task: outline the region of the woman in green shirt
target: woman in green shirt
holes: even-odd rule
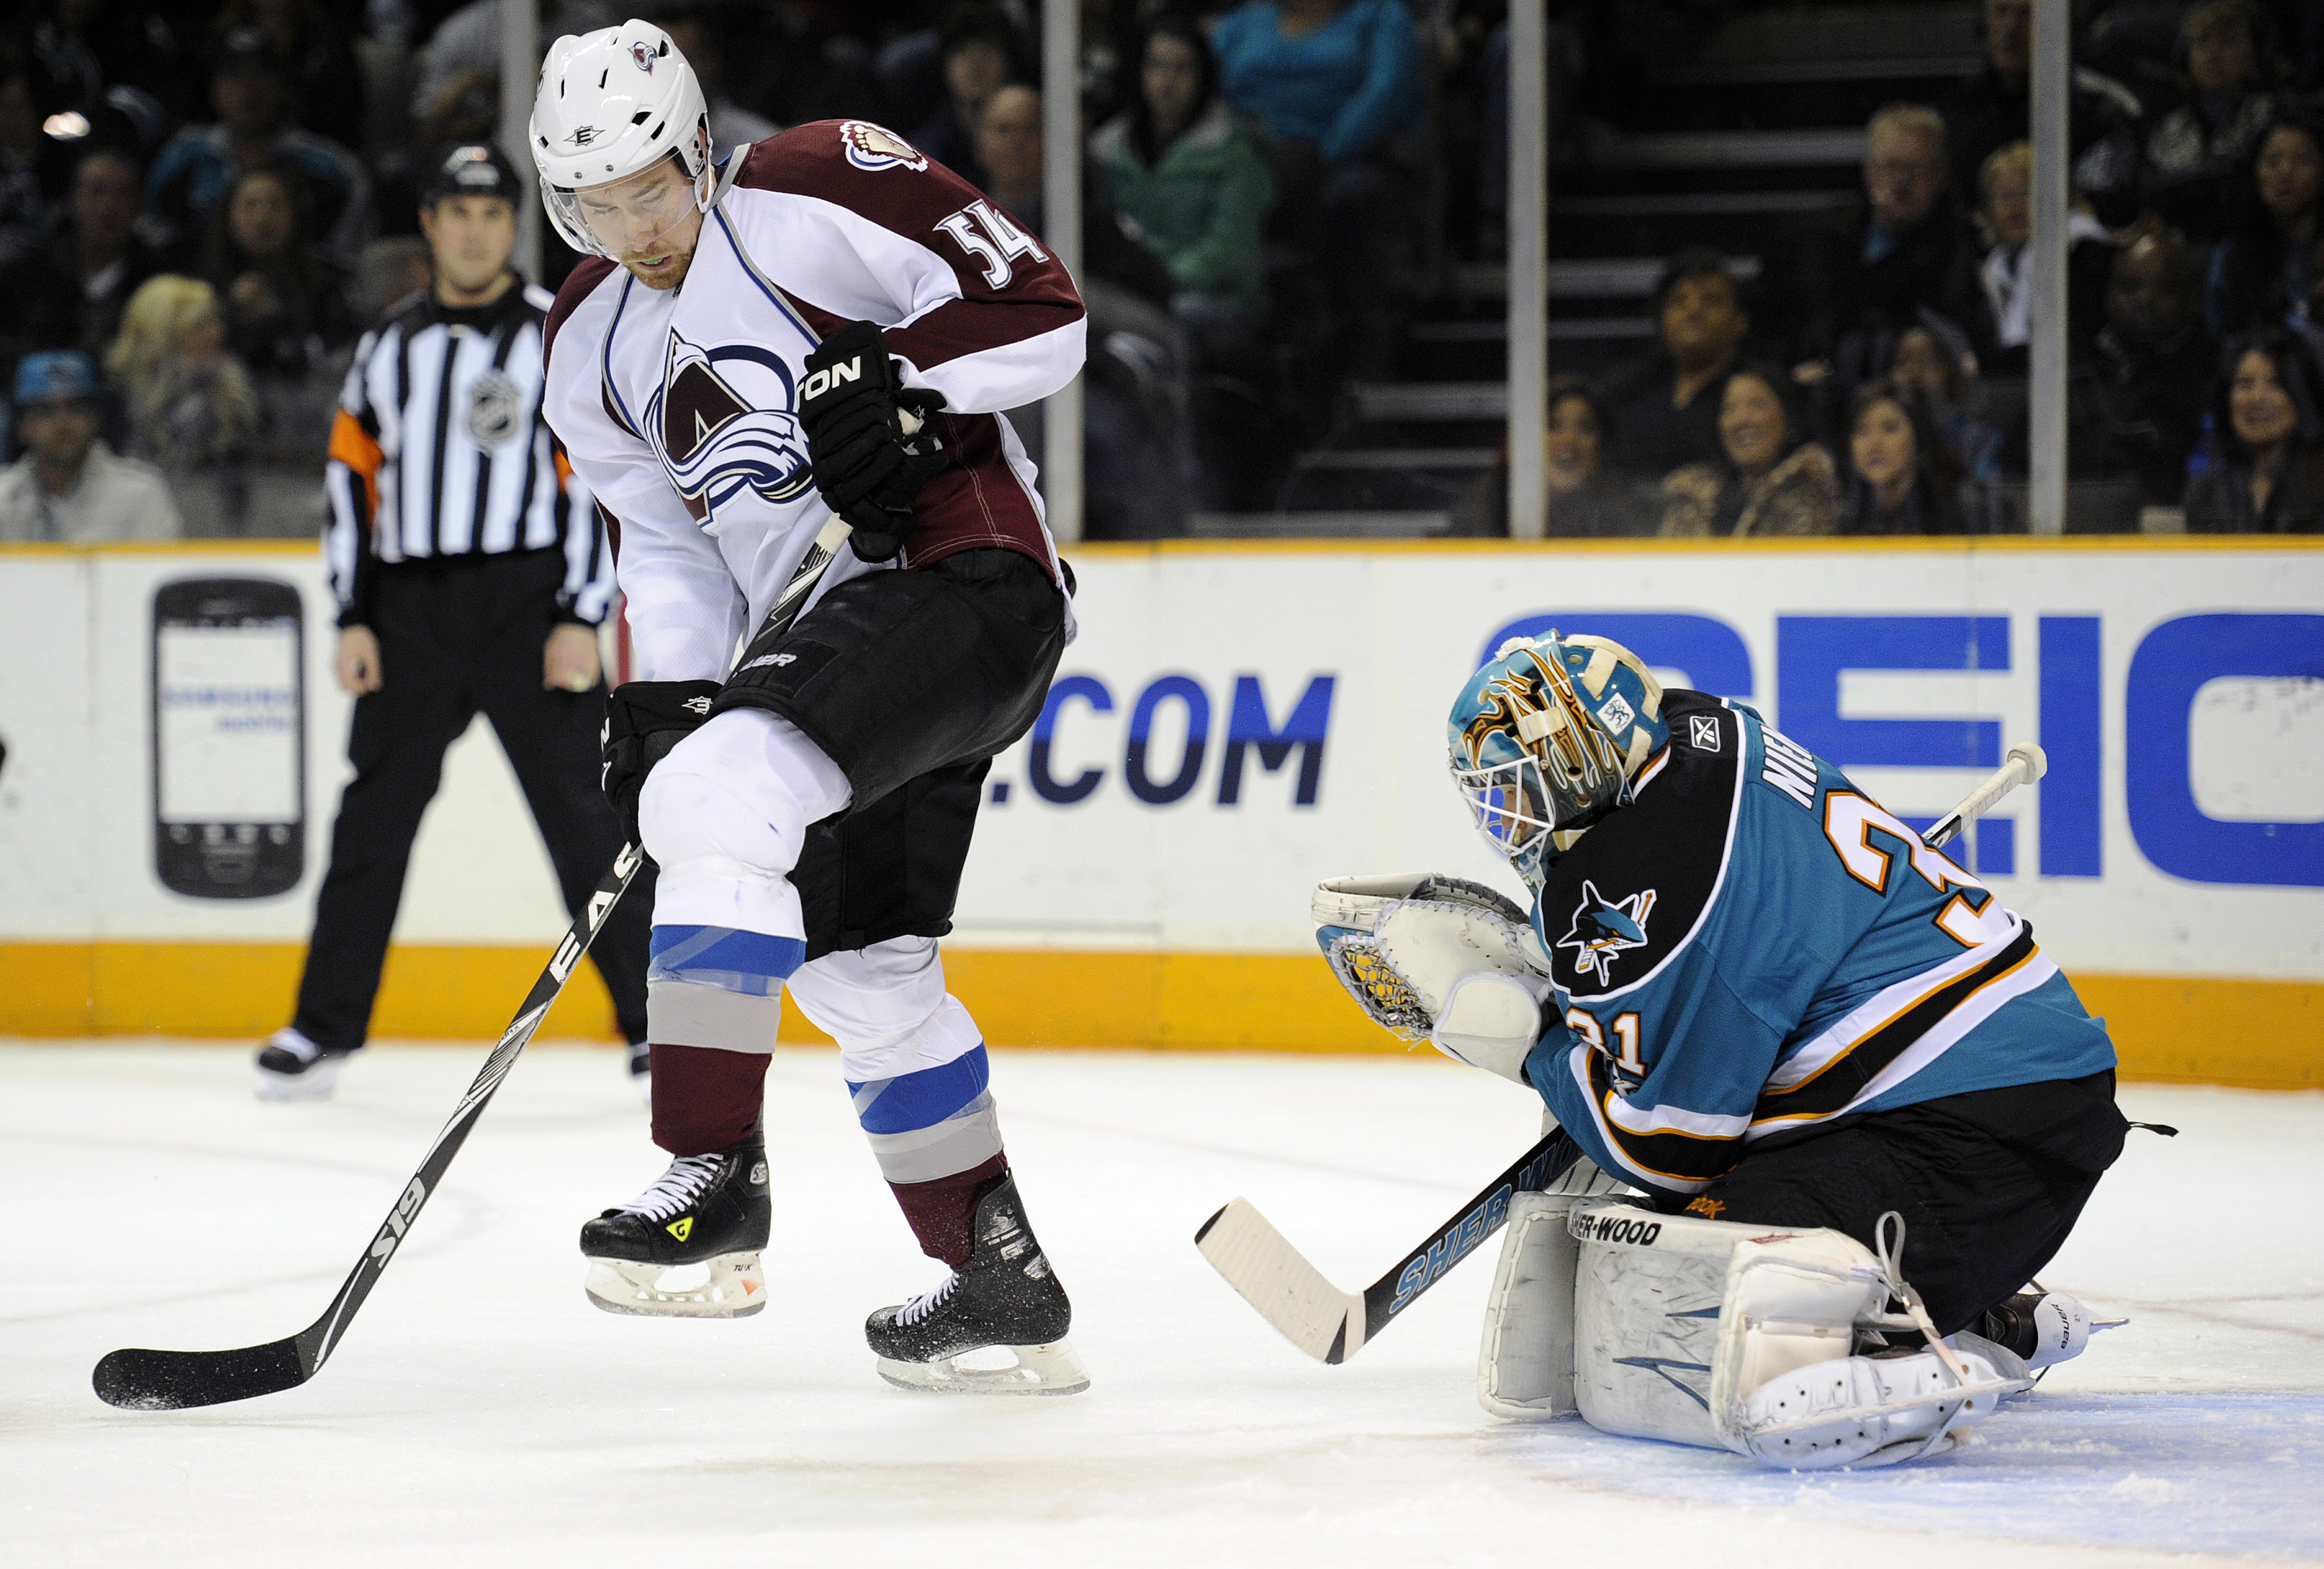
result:
[[[1173,311],[1205,352],[1248,337],[1260,326],[1268,310],[1262,233],[1275,196],[1272,178],[1254,140],[1218,95],[1216,61],[1199,26],[1184,19],[1164,19],[1149,26],[1141,41],[1132,106],[1095,134],[1091,147],[1118,211],[1136,225],[1149,249],[1163,261],[1176,282]]]

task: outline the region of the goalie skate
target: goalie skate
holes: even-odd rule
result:
[[[974,1216],[973,1257],[936,1288],[903,1305],[878,1309],[866,1323],[866,1336],[883,1380],[899,1388],[936,1393],[994,1395],[1069,1395],[1087,1389],[1090,1376],[1065,1337],[1071,1322],[1071,1303],[1024,1217],[1012,1177],[981,1199]]]
[[[661,1177],[627,1205],[605,1211],[582,1227],[581,1246],[590,1263],[584,1288],[593,1304],[608,1312],[630,1315],[735,1318],[757,1314],[765,1304],[765,1284],[760,1259],[770,1233],[771,1210],[762,1134],[756,1133],[716,1154],[677,1158]]]

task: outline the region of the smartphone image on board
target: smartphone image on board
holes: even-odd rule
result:
[[[297,588],[278,579],[212,577],[166,583],[155,594],[153,614],[152,717],[156,863],[161,882],[175,892],[217,900],[275,896],[295,888],[303,873],[305,779],[302,607]]]

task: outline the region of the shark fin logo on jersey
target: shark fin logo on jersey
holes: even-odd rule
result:
[[[655,434],[670,479],[694,520],[715,531],[718,510],[753,494],[777,505],[792,502],[812,490],[809,457],[795,414],[795,389],[790,371],[778,355],[752,344],[700,347],[672,332],[663,384],[649,405],[645,422]]]
[[[846,158],[855,166],[872,172],[899,166],[914,172],[926,171],[929,160],[897,134],[869,121],[851,120],[844,122],[839,131]]]
[[[1602,898],[1591,881],[1585,879],[1582,899],[1574,911],[1568,933],[1554,946],[1558,949],[1573,948],[1576,974],[1593,974],[1600,987],[1609,983],[1611,963],[1623,952],[1646,946],[1646,926],[1656,895],[1652,888],[1614,902]]]

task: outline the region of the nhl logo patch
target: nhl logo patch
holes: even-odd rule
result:
[[[915,172],[926,171],[929,162],[927,157],[893,132],[869,121],[849,120],[843,123],[839,131],[846,158],[856,167],[873,171],[899,166]]]
[[[468,433],[480,447],[489,449],[503,446],[517,435],[522,421],[523,401],[520,389],[508,376],[495,371],[478,378],[470,390],[465,422]]]

